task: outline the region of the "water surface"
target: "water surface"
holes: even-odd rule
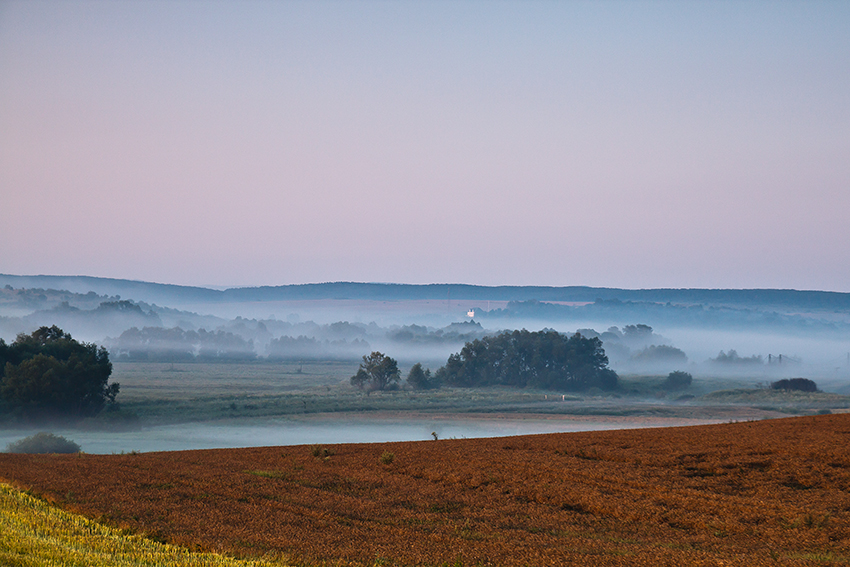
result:
[[[140,452],[310,444],[369,443],[404,441],[433,440],[434,432],[441,439],[498,437],[530,434],[686,425],[716,422],[716,420],[596,418],[592,419],[511,417],[487,418],[456,416],[442,418],[430,416],[314,416],[306,417],[175,424],[147,427],[131,431],[94,431],[54,428],[50,432],[74,440],[86,453],[106,454],[136,451]],[[5,449],[8,444],[44,429],[0,429],[0,448]]]

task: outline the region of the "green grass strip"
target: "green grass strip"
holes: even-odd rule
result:
[[[69,513],[19,491],[6,484],[0,483],[0,565],[11,567],[126,567],[282,567],[284,563],[262,560],[241,560],[210,553],[197,553],[175,546],[156,542],[137,535],[128,535],[79,515]]]

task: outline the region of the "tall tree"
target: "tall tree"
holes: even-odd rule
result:
[[[373,390],[383,390],[396,387],[400,379],[400,372],[398,368],[398,364],[396,360],[383,354],[383,353],[376,351],[369,355],[365,355],[356,375],[352,376],[350,380],[352,384],[362,389]]]
[[[119,390],[118,383],[107,384],[113,368],[105,349],[94,344],[80,343],[55,325],[51,327],[42,327],[28,335],[21,334],[11,345],[0,347],[5,363],[0,373],[0,399],[4,408],[31,417],[81,417],[97,415],[107,404],[114,403]]]
[[[422,390],[438,388],[439,384],[433,378],[430,369],[423,369],[422,364],[418,362],[412,366],[407,377],[407,382],[410,387],[417,390]]]

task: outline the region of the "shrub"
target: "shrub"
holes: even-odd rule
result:
[[[320,444],[311,445],[311,452],[312,456],[322,459],[327,459],[334,454],[332,450]]]
[[[770,388],[776,390],[796,391],[807,392],[817,392],[818,390],[815,382],[809,379],[801,378],[793,378],[791,379],[782,379],[776,382],[771,383]]]
[[[692,384],[693,378],[691,374],[683,371],[674,371],[669,374],[663,384],[664,388],[671,390],[676,390],[688,388]]]
[[[81,449],[79,445],[72,441],[60,436],[45,432],[41,432],[7,445],[7,452],[12,453],[44,454],[51,453],[78,453]]]
[[[391,464],[394,460],[394,454],[390,452],[386,451],[384,452],[383,452],[379,459],[382,464],[387,465]]]

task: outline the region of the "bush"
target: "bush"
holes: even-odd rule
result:
[[[72,441],[60,436],[45,432],[41,432],[31,436],[10,444],[6,447],[8,453],[46,454],[51,453],[60,454],[75,453],[79,453],[81,449],[79,445]]]
[[[394,460],[394,454],[390,452],[386,451],[384,452],[383,452],[379,459],[382,464],[387,465],[391,464]]]
[[[693,378],[691,374],[683,371],[674,371],[669,374],[663,384],[663,387],[669,390],[676,390],[688,388],[692,384]]]
[[[317,458],[326,460],[330,458],[334,454],[333,450],[326,447],[320,444],[313,444],[310,449],[312,456]]]
[[[807,392],[816,392],[818,391],[816,383],[811,380],[803,378],[794,378],[790,379],[784,379],[771,383],[770,388],[776,390],[796,391]]]

